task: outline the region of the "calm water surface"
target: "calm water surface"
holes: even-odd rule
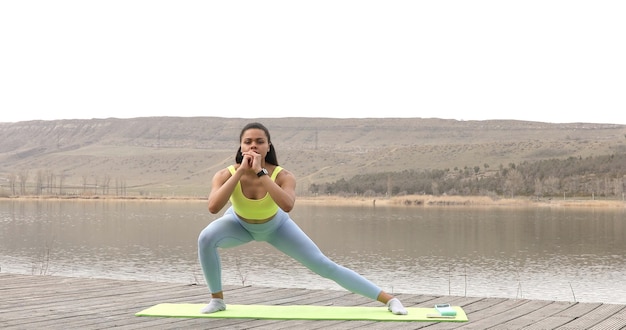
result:
[[[292,213],[293,218],[327,255],[337,262],[362,274],[389,292],[460,295],[590,302],[626,303],[626,209],[516,208],[489,208],[353,207],[309,205],[299,204]],[[206,225],[218,217],[207,212],[205,202],[153,201],[0,201],[0,272],[147,280],[205,284],[197,259],[196,237]],[[333,282],[318,276],[264,243],[254,242],[237,248],[222,251],[224,283],[228,285],[246,285],[343,290]]]

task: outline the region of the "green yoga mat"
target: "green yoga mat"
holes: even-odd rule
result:
[[[259,319],[304,320],[358,320],[381,321],[430,321],[467,322],[468,318],[461,307],[453,306],[457,313],[456,318],[443,318],[430,317],[426,315],[436,313],[436,308],[407,307],[408,315],[395,315],[388,311],[386,307],[334,306],[288,305],[227,305],[227,310],[205,315],[199,312],[206,304],[162,303],[146,309],[134,315],[139,316],[173,317],[184,318],[236,318]]]

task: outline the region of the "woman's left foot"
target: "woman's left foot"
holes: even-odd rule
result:
[[[407,315],[408,313],[407,311],[402,304],[397,298],[390,299],[387,303],[388,310],[397,315]]]

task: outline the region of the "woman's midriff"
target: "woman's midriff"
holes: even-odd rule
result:
[[[243,221],[250,224],[262,224],[268,222],[275,217],[276,214],[266,219],[247,219],[237,214],[238,217]]]

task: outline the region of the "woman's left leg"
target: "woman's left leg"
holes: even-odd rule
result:
[[[383,291],[373,283],[361,275],[352,270],[337,264],[324,255],[318,247],[291,219],[287,219],[277,230],[267,237],[267,242],[321,276],[332,280],[351,292],[359,294],[377,301]]]
[[[252,236],[259,241],[265,241],[272,245],[282,252],[298,261],[314,272],[337,283],[346,289],[352,292],[386,304],[389,310],[395,314],[408,314],[401,302],[397,299],[383,291],[369,280],[352,270],[337,264],[324,255],[318,247],[295,223],[285,211],[279,210],[275,218],[265,226],[252,225],[248,226],[243,223],[244,227],[250,227]]]

